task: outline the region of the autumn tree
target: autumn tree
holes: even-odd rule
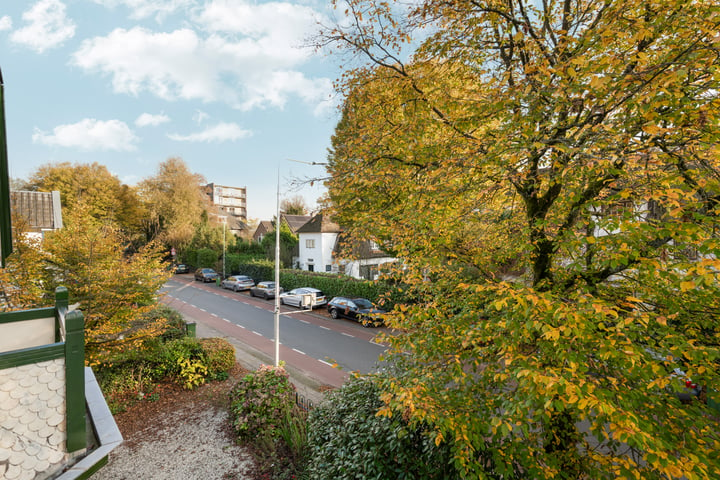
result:
[[[82,203],[90,208],[85,211],[90,215],[98,219],[108,220],[121,226],[127,234],[133,235],[141,231],[141,223],[145,213],[138,197],[133,188],[125,185],[103,165],[97,163],[87,164],[72,164],[68,162],[54,164],[47,164],[40,167],[34,172],[25,184],[25,188],[40,191],[59,191],[64,214],[71,212],[77,204]]]
[[[46,254],[42,248],[42,239],[32,235],[25,219],[21,216],[15,215],[13,221],[13,252],[7,259],[5,267],[0,269],[0,310],[12,311],[50,306],[53,298],[45,288],[45,284],[49,273],[46,268]]]
[[[374,238],[404,260],[403,279],[415,301],[398,307],[388,322],[399,334],[387,338],[397,370],[386,382],[387,415],[394,411],[436,426],[436,442],[451,442],[457,464],[467,478],[712,478],[720,475],[719,442],[716,425],[702,399],[684,405],[678,400],[685,378],[717,389],[720,333],[718,280],[720,172],[718,156],[719,10],[709,2],[614,0],[413,2],[408,6],[368,0],[335,3],[351,20],[323,32],[317,44],[366,63],[346,72],[339,86],[346,99],[329,158],[329,193],[339,223],[358,239]]]
[[[170,158],[159,165],[157,174],[142,181],[138,186],[141,196],[147,207],[149,213],[145,223],[146,233],[149,239],[156,239],[176,248],[181,248],[187,245],[193,237],[196,227],[200,222],[203,214],[207,215],[209,207],[209,202],[201,187],[206,183],[201,175],[190,172],[184,161],[179,158]]]
[[[281,212],[288,215],[306,215],[308,211],[308,208],[304,198],[300,195],[295,195],[295,196],[283,199],[280,205]]]
[[[52,273],[46,280],[45,288],[52,292],[56,286],[64,286],[68,288],[71,303],[78,303],[84,315],[87,358],[90,363],[101,361],[114,351],[137,347],[140,342],[161,332],[167,320],[157,317],[151,321],[144,320],[144,314],[155,307],[157,293],[170,275],[163,262],[164,248],[152,243],[146,245],[138,252],[131,254],[126,250],[130,242],[118,227],[107,221],[99,221],[89,214],[90,207],[81,204],[69,213],[65,227],[48,235],[43,245],[46,252],[46,270]]]

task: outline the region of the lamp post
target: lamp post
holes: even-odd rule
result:
[[[280,218],[280,169],[278,165],[276,196],[276,219],[275,232],[276,236],[275,243],[275,297],[274,320],[274,332],[275,340],[274,345],[275,349],[274,356],[274,363],[277,368],[280,363],[279,354],[280,338],[280,328],[279,321],[281,313],[280,310]],[[326,163],[314,162],[307,162],[290,159],[286,159],[290,161],[312,165],[326,165]],[[305,300],[300,301],[301,310],[293,312],[285,312],[284,314],[300,313],[305,310],[301,308],[305,306]],[[310,309],[312,309],[312,303],[310,303]]]
[[[276,223],[275,228],[276,232],[275,247],[275,307],[274,314],[275,356],[275,366],[279,367],[279,348],[280,342],[279,338],[280,328],[279,324],[280,312],[280,285],[279,281],[280,277],[280,196],[280,171],[278,166],[277,178],[276,205]]]

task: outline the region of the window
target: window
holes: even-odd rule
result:
[[[314,265],[312,264],[308,264],[308,271],[313,272],[314,270]]]
[[[315,248],[315,240],[313,239],[306,239],[306,248]]]
[[[325,270],[327,272],[331,272],[332,270],[332,266],[330,265],[326,265]]]

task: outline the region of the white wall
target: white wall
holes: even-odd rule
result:
[[[317,272],[326,272],[326,265],[332,265],[333,262],[332,253],[338,233],[299,233],[299,267],[303,270],[309,270],[309,265],[313,264],[313,270]],[[314,248],[307,248],[307,240],[314,240]]]

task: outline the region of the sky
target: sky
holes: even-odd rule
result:
[[[339,117],[333,81],[341,75],[337,61],[303,46],[319,26],[334,15],[326,0],[251,1],[238,0],[5,0],[0,7],[0,66],[4,78],[9,170],[12,179],[27,179],[39,166],[63,162],[104,165],[125,184],[131,185],[156,174],[160,163],[171,157],[181,157],[192,172],[200,174],[210,183],[247,188],[248,218],[266,221],[274,216],[279,171],[281,199],[302,195],[310,209],[324,192],[321,181],[298,188],[296,179],[324,177],[324,167],[307,163],[325,163],[332,133]]]

